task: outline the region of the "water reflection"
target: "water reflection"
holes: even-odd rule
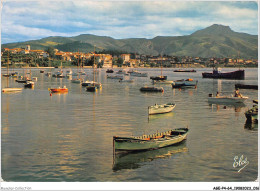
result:
[[[229,103],[223,104],[225,103],[221,104],[215,104],[209,103],[209,105],[212,109],[212,111],[214,110],[214,106],[216,107],[216,111],[220,111],[220,109],[227,109],[231,108],[234,109],[235,112],[241,112],[241,108],[245,107],[246,105],[243,103]]]
[[[186,142],[185,141],[176,145],[163,148],[155,150],[128,153],[116,154],[113,159],[113,168],[112,168],[114,172],[124,169],[135,169],[139,168],[144,165],[145,162],[149,162],[154,160],[157,159],[168,158],[177,154],[178,153],[186,152],[189,150],[186,146]]]
[[[249,130],[258,131],[258,123],[247,123],[247,121],[244,125],[244,128]]]
[[[155,120],[161,119],[165,119],[166,120],[170,118],[174,117],[174,113],[173,112],[169,112],[169,113],[158,114],[154,115],[148,115],[148,122],[151,122]]]

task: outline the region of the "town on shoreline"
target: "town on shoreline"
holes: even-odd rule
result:
[[[207,58],[184,56],[179,56],[159,55],[155,56],[132,53],[125,53],[114,51],[81,53],[83,52],[66,52],[60,51],[51,47],[44,51],[42,50],[31,50],[30,45],[27,45],[26,48],[12,48],[14,49],[4,48],[1,51],[1,67],[4,68],[8,66],[15,68],[24,68],[28,67],[33,68],[40,68],[75,67],[91,68],[95,64],[99,68],[125,68],[129,67],[140,68],[157,68],[161,67],[166,68],[200,68],[213,67],[217,66],[222,68],[231,67],[258,67],[258,60],[256,59],[229,58],[219,58],[215,57]]]

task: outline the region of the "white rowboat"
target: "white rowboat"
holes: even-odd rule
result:
[[[149,115],[158,114],[166,113],[170,112],[175,108],[176,104],[172,103],[166,103],[168,104],[164,104],[160,105],[156,104],[154,106],[150,106],[148,107],[148,111]]]

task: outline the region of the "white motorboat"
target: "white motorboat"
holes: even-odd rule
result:
[[[245,100],[249,98],[248,97],[242,96],[237,97],[231,96],[219,96],[213,97],[211,93],[210,95],[209,93],[208,102],[213,103],[244,103]]]
[[[158,114],[166,113],[170,112],[175,108],[176,104],[172,103],[166,103],[168,104],[164,104],[160,105],[156,104],[154,106],[150,106],[148,107],[148,111],[149,115]]]

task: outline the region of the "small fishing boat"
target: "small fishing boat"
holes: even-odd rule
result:
[[[134,72],[138,72],[136,70],[132,69],[130,70],[128,70],[127,73],[129,73],[129,74]]]
[[[15,80],[17,83],[25,83],[29,81],[31,81],[31,79],[27,78],[24,78]]]
[[[82,79],[76,78],[77,79],[72,79],[71,82],[74,83],[80,84],[83,80]]]
[[[114,73],[113,69],[108,69],[107,68],[106,73]]]
[[[167,76],[151,76],[150,79],[155,80],[167,80]]]
[[[44,70],[40,70],[40,73],[44,73],[45,71]]]
[[[245,117],[246,115],[247,121],[245,122],[250,123],[258,123],[258,105],[254,105],[252,108],[245,112]]]
[[[107,75],[107,78],[110,79],[121,79],[122,81],[123,77],[124,76],[118,75]]]
[[[25,83],[24,82],[24,87],[27,88],[33,88],[34,86],[34,82],[33,81],[29,81]]]
[[[120,79],[119,82],[120,82],[133,83],[134,81],[135,80],[130,80],[132,79],[126,80]]]
[[[173,88],[177,88],[188,87],[197,87],[198,80],[197,82],[197,80],[195,81],[192,79],[185,79],[187,80],[181,79],[183,80],[178,80],[173,82],[172,85]]]
[[[50,77],[51,76],[51,72],[47,72],[45,75],[45,76]]]
[[[102,84],[94,81],[86,81],[80,84],[84,87],[94,86],[98,89],[102,88]]]
[[[120,71],[116,72],[116,74],[123,75],[130,75],[128,74],[127,73],[125,70],[118,70]]]
[[[123,137],[113,136],[113,144],[114,152],[123,151],[140,151],[157,149],[165,147],[179,143],[186,139],[189,129],[187,128],[178,128],[176,129],[170,130],[166,132],[151,134],[153,135],[145,135],[137,137],[132,136],[128,137]]]
[[[258,90],[258,85],[251,85],[239,84],[235,84],[235,88],[238,89],[236,88],[243,89],[253,89]]]
[[[3,74],[3,77],[10,77],[12,75],[10,74]]]
[[[225,79],[244,79],[245,77],[245,70],[240,70],[229,72],[222,73],[219,68],[213,68],[213,73],[208,73],[206,72],[202,73],[202,77],[204,78],[208,78]]]
[[[17,76],[18,74],[18,72],[13,72],[12,74],[11,72],[11,77],[15,78],[19,77]]]
[[[213,97],[213,94],[209,94],[208,101],[208,102],[213,103],[244,103],[244,101],[248,99],[248,97],[242,96],[242,95],[238,97],[232,96],[234,95],[230,96],[219,96]]]
[[[53,93],[61,93],[68,92],[68,89],[65,85],[64,87],[60,88],[62,87],[54,88],[48,88],[49,91]]]
[[[150,87],[144,86],[146,87],[142,87],[141,86],[140,91],[147,92],[164,92],[164,89],[161,87]]]
[[[176,104],[172,103],[166,103],[168,104],[164,104],[160,105],[156,104],[153,106],[149,106],[148,109],[148,114],[150,115],[157,114],[161,114],[170,112],[175,108]]]
[[[130,74],[131,76],[140,77],[146,77],[149,75],[147,73],[143,73],[134,71],[131,73]]]
[[[191,70],[186,70],[178,69],[180,70],[175,70],[172,72],[195,72],[197,71],[193,69]]]

